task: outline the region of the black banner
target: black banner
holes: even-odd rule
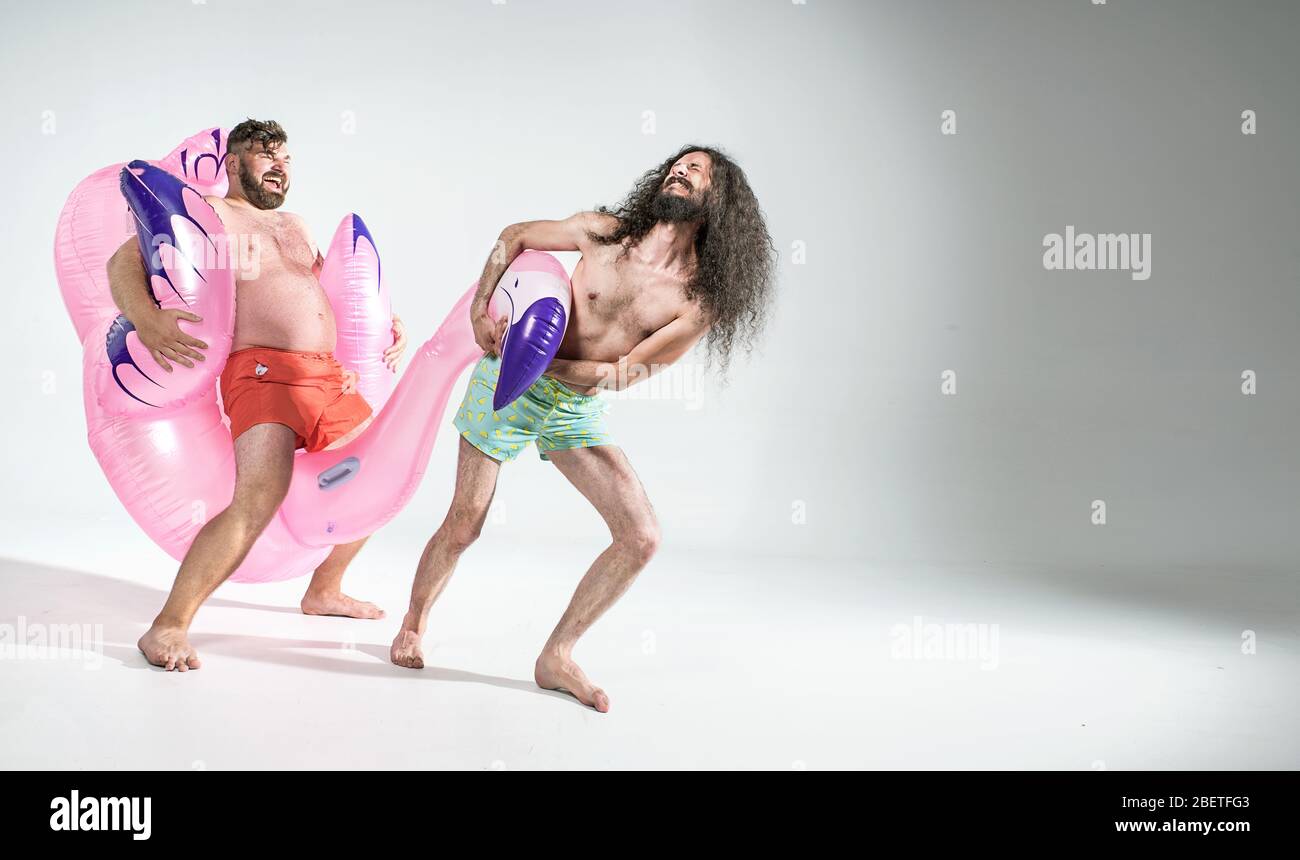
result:
[[[492,823],[491,840],[538,839],[581,825],[587,838],[640,843],[696,834],[736,847],[780,836],[821,840],[835,834],[858,842],[923,837],[927,842],[997,837],[1000,843],[1069,844],[1078,842],[1183,847],[1196,843],[1226,849],[1258,836],[1283,839],[1291,832],[1298,779],[1294,772],[1088,772],[654,773],[567,773],[509,777],[498,773],[258,772],[8,773],[0,815],[6,837],[139,851],[153,847],[290,846],[297,848],[365,844],[381,833],[384,841],[446,839],[461,825]]]

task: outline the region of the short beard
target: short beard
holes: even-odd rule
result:
[[[704,220],[708,210],[708,202],[702,195],[697,197],[693,193],[689,196],[681,196],[667,193],[666,189],[660,191],[653,200],[651,207],[651,213],[658,221],[671,223],[698,222]]]
[[[288,190],[286,186],[283,192],[273,192],[261,184],[260,180],[254,179],[249,171],[241,163],[239,171],[239,177],[240,185],[245,197],[258,209],[267,210],[274,210],[283,204]]]

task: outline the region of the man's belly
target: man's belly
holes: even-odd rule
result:
[[[620,357],[631,352],[637,341],[615,327],[593,325],[588,320],[586,325],[570,325],[557,353],[557,358],[569,360],[581,360],[616,363]],[[578,393],[586,395],[595,394],[599,388],[582,389],[571,385]]]
[[[239,283],[237,287],[234,338],[232,351],[257,346],[308,352],[332,352],[336,344],[336,326],[331,307],[316,278],[310,275],[271,277],[264,271],[257,280]]]

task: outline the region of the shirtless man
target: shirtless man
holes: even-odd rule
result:
[[[321,450],[347,444],[369,424],[372,411],[356,390],[356,376],[332,358],[337,336],[332,311],[318,278],[323,259],[300,216],[278,211],[290,187],[291,161],[286,134],[278,123],[246,120],[229,133],[224,164],[230,182],[226,198],[206,197],[221,219],[231,242],[246,243],[245,253],[258,255],[257,275],[237,274],[234,342],[221,379],[222,398],[234,439],[236,479],[231,505],[203,526],[184,558],[165,606],[137,645],[150,663],[170,670],[198,669],[201,664],[186,634],[199,605],[235,571],[279,507],[289,488],[295,449]],[[157,363],[169,373],[173,362],[192,368],[208,345],[180,329],[178,320],[197,322],[201,318],[181,310],[160,310],[153,300],[136,240],[132,237],[111,258],[108,269],[113,298]],[[343,595],[340,585],[344,571],[366,540],[336,547],[316,571],[300,606],[306,614],[382,619],[382,609]],[[394,342],[384,357],[394,371],[406,344],[403,327],[394,316]]]
[[[750,346],[764,316],[771,290],[774,249],[755,198],[740,168],[720,151],[690,145],[645,174],[618,208],[577,214],[565,220],[524,222],[506,228],[484,269],[471,314],[477,342],[487,355],[476,367],[454,423],[461,434],[455,492],[446,518],[427,544],[417,570],[408,611],[391,648],[391,661],[404,667],[423,668],[421,642],[430,609],[448,581],[461,554],[476,540],[489,510],[501,464],[516,457],[530,440],[596,508],[610,529],[612,541],[589,568],[535,664],[535,682],[543,688],[565,691],[601,713],[610,710],[609,697],[589,680],[571,658],[576,641],[626,591],[660,545],[660,529],[647,495],[623,452],[612,443],[604,425],[600,389],[622,390],[681,358],[703,337],[724,368],[734,345]],[[526,249],[582,252],[572,276],[572,317],[556,358],[541,379],[499,414],[491,410],[505,320],[492,320],[487,309],[492,290],[512,260]]]

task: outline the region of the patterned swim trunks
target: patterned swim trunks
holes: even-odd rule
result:
[[[542,376],[512,403],[499,412],[493,412],[492,402],[499,373],[500,358],[486,356],[475,366],[465,395],[454,420],[454,425],[463,437],[481,451],[499,461],[508,462],[518,456],[530,441],[535,441],[541,458],[547,460],[549,451],[613,444],[603,422],[608,405],[600,395],[582,395],[554,379]]]

